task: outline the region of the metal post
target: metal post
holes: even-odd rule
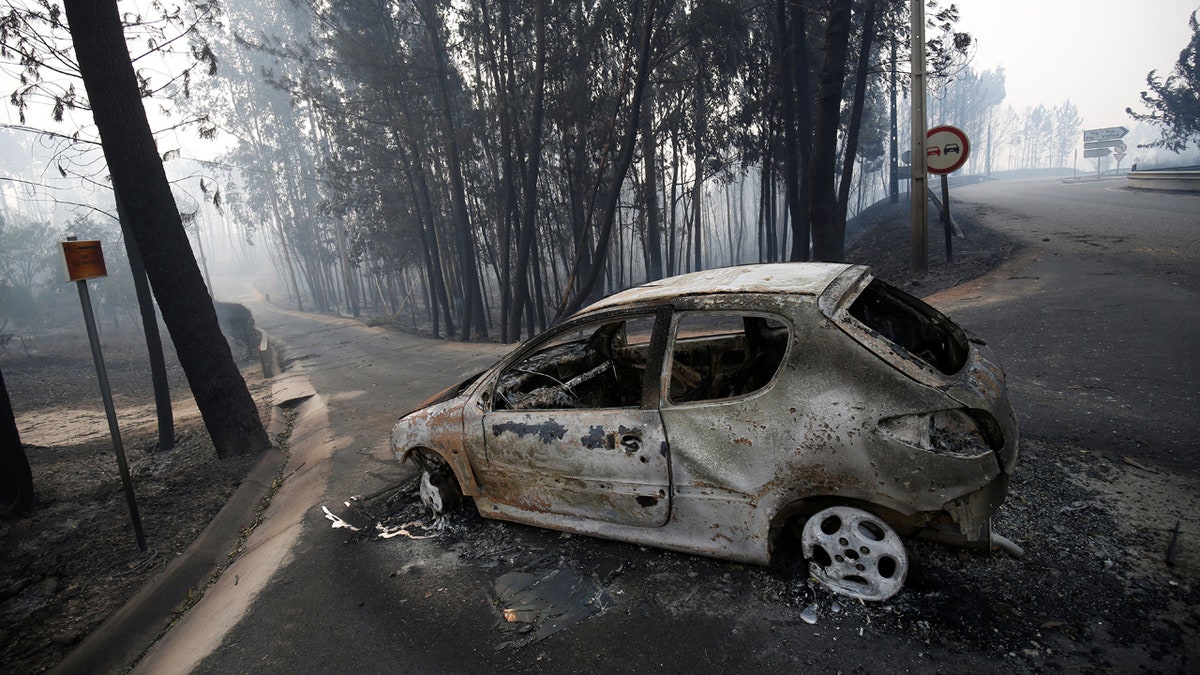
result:
[[[911,143],[912,147],[911,176],[911,272],[916,276],[923,276],[928,269],[927,230],[927,201],[928,181],[925,149],[927,129],[925,113],[926,82],[925,61],[925,25],[923,0],[910,0],[911,60],[911,92],[912,100]]]
[[[946,256],[947,262],[953,261],[952,244],[952,228],[947,174],[940,174],[942,208],[941,211],[944,233]]]
[[[137,544],[140,551],[144,553],[147,548],[121,438],[102,354],[86,280],[78,280],[77,284],[87,331],[92,351],[110,432],[112,438],[117,461]]]

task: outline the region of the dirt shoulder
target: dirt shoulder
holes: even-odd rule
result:
[[[929,247],[928,273],[915,280],[910,270],[910,204],[903,197],[898,204],[879,203],[868,209],[847,224],[847,262],[870,265],[874,274],[922,298],[984,276],[1021,252],[1024,246],[1020,241],[981,225],[977,206],[957,205],[953,216],[962,236],[954,235],[951,239],[951,257],[947,258],[944,231],[935,208],[930,206],[930,226],[926,236]]]
[[[168,356],[177,443],[172,449],[159,449],[153,396],[140,332],[111,330],[104,332],[103,351],[149,552],[141,553],[137,548],[86,337],[65,332],[30,338],[23,347],[10,345],[0,359],[35,482],[35,506],[30,517],[0,521],[0,671],[36,672],[50,668],[189,545],[227,501],[258,457],[252,456],[219,461],[176,361]],[[249,363],[242,371],[264,419],[268,419],[270,387]]]

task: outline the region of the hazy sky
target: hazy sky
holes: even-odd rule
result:
[[[1042,103],[1053,106],[1070,99],[1083,116],[1084,128],[1125,125],[1132,128],[1132,121],[1124,112],[1126,107],[1140,108],[1139,92],[1145,89],[1145,75],[1154,68],[1162,75],[1170,71],[1191,35],[1187,17],[1200,7],[1200,0],[941,0],[941,5],[956,4],[961,12],[960,28],[977,38],[973,66],[977,72],[1003,65],[1006,70],[1006,103],[1018,111]],[[15,111],[7,104],[0,106],[0,122],[17,123]],[[12,89],[6,79],[3,90],[6,94]]]
[[[1019,110],[1042,103],[1055,106],[1068,98],[1079,110],[1086,128],[1133,125],[1124,108],[1141,109],[1139,93],[1146,89],[1145,77],[1152,69],[1165,76],[1172,68],[1192,35],[1187,18],[1200,7],[1200,0],[951,0],[960,8],[960,29],[970,33],[977,39],[977,52],[973,66],[976,71],[990,70],[1002,64],[1006,71],[1006,104]]]

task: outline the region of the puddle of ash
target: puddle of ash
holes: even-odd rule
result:
[[[500,608],[503,621],[499,626],[506,637],[496,648],[522,647],[536,642],[600,613],[613,606],[614,601],[601,585],[596,575],[582,576],[574,570],[539,565],[536,571],[516,571],[503,574],[495,580],[496,605]]]

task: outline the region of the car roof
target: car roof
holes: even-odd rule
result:
[[[619,292],[601,300],[586,308],[584,312],[634,305],[658,304],[679,297],[734,293],[762,293],[813,296],[819,296],[836,280],[845,275],[850,278],[842,283],[851,282],[869,273],[869,267],[837,263],[772,263],[719,268],[681,275],[655,281]]]

